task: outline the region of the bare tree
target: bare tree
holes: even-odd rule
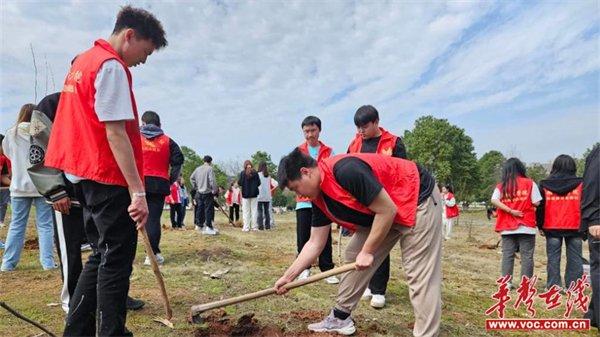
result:
[[[218,162],[218,166],[222,168],[228,176],[237,177],[237,176],[243,169],[243,164],[244,160],[238,157],[236,158]]]
[[[38,73],[37,66],[36,62],[35,55],[32,43],[30,43],[30,47],[32,55],[33,61],[34,70],[34,74],[35,78],[34,79],[34,102],[37,102],[37,78]]]

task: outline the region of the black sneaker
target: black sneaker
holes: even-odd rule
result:
[[[141,300],[137,299],[134,299],[129,296],[128,295],[126,304],[127,310],[139,310],[143,308],[145,304],[145,302]]]

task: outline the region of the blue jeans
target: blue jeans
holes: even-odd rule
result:
[[[561,263],[562,241],[565,240],[566,250],[566,259],[565,282],[564,287],[568,288],[572,282],[576,281],[582,276],[583,272],[582,247],[582,239],[579,237],[547,237],[546,238],[547,264],[547,272],[548,276],[547,283],[547,289],[555,285],[562,287],[561,271],[560,267]]]
[[[40,261],[44,269],[51,269],[55,268],[55,264],[53,256],[53,232],[52,207],[46,203],[43,197],[12,197],[11,202],[12,216],[6,240],[4,253],[0,270],[3,271],[9,271],[15,269],[19,261],[24,244],[27,224],[32,203],[36,206],[36,223],[38,235],[40,257]]]

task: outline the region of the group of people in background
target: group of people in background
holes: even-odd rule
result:
[[[517,158],[510,158],[504,164],[502,170],[502,179],[495,188],[491,200],[497,211],[495,230],[501,235],[502,247],[501,276],[509,278],[509,287],[513,288],[520,283],[523,277],[531,279],[534,275],[534,256],[536,236],[538,231],[545,239],[547,265],[546,291],[553,288],[565,291],[572,289],[584,274],[584,260],[582,255],[583,241],[588,239],[590,256],[590,275],[592,290],[592,295],[589,309],[585,316],[591,320],[591,325],[597,327],[600,323],[600,160],[599,156],[600,146],[595,146],[586,159],[583,179],[576,176],[577,168],[575,160],[569,155],[559,155],[553,162],[550,174],[537,185],[533,180],[527,177],[525,165]],[[521,279],[514,279],[513,274],[515,256],[519,251],[521,264]],[[561,274],[561,258],[564,243],[566,258],[564,278]]]

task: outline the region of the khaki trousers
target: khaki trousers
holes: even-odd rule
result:
[[[348,272],[342,275],[338,291],[336,309],[349,313],[356,308],[362,295],[375,271],[399,240],[402,256],[402,262],[407,278],[410,299],[413,307],[415,322],[413,333],[414,337],[424,337],[437,336],[439,332],[441,316],[441,283],[442,279],[441,264],[442,232],[442,209],[440,192],[436,186],[430,197],[418,206],[416,217],[416,225],[411,228],[395,225],[391,229],[378,249],[374,254],[374,261],[371,267],[365,270]],[[370,232],[370,228],[362,228],[357,230],[350,241],[345,252],[345,263],[355,262],[356,257],[361,250]]]

